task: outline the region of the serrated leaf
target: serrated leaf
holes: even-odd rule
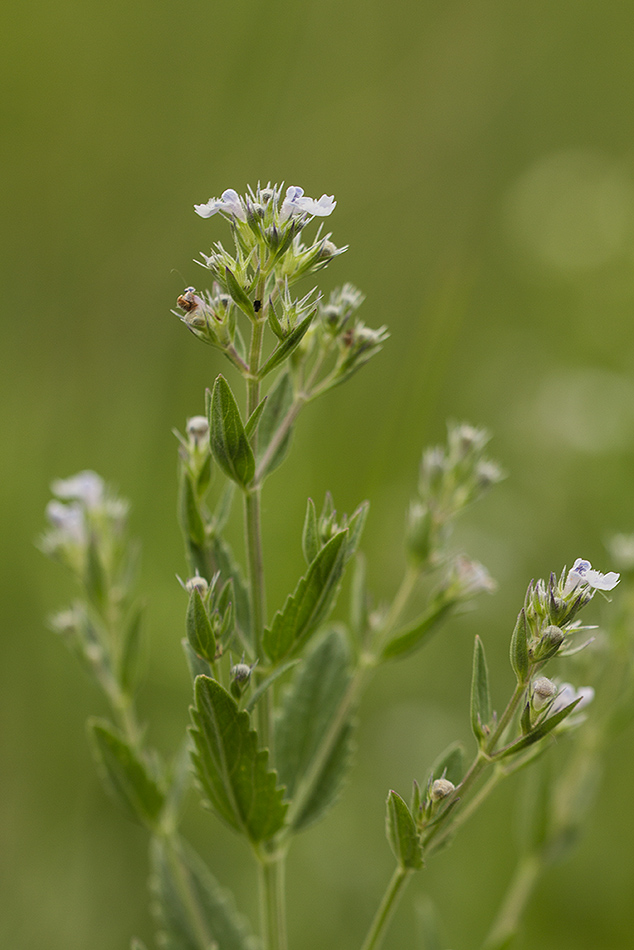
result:
[[[527,682],[529,671],[528,640],[528,627],[524,608],[523,607],[518,616],[516,624],[512,635],[510,647],[510,658],[512,667],[519,683],[523,683]]]
[[[582,697],[578,698],[558,712],[539,723],[530,733],[499,752],[496,757],[501,759],[517,753],[543,738],[571,714],[580,701]]]
[[[199,656],[211,662],[215,661],[216,647],[215,635],[200,593],[197,588],[193,588],[190,594],[186,617],[186,632],[188,641],[194,652]]]
[[[383,650],[380,659],[385,660],[403,657],[421,647],[432,633],[434,633],[440,624],[451,612],[456,605],[453,601],[448,602],[440,598],[431,604],[429,608],[413,622],[405,627],[401,628]]]
[[[191,732],[197,750],[192,755],[195,772],[204,795],[213,809],[228,825],[247,836],[255,843],[271,839],[283,827],[287,806],[282,800],[283,789],[277,788],[276,773],[268,769],[268,750],[258,748],[257,734],[251,727],[248,713],[241,711],[232,696],[217,681],[200,675],[195,682],[195,706],[191,710],[193,725]]]
[[[237,404],[229,385],[222,375],[218,375],[215,382],[209,411],[210,443],[213,454],[220,467],[228,477],[244,488],[252,480],[255,469],[255,459],[243,425]]]
[[[310,326],[318,309],[315,308],[289,333],[284,340],[279,343],[261,368],[258,374],[258,378],[262,379],[276,367],[290,356],[293,351],[300,343]]]
[[[235,303],[249,319],[254,320],[256,315],[253,304],[243,288],[240,284],[231,270],[227,266],[225,270],[227,289],[230,295]]]
[[[312,562],[319,552],[319,537],[316,510],[313,500],[309,497],[307,501],[307,506],[302,535],[302,548],[304,556],[308,564]]]
[[[257,942],[249,933],[245,920],[237,913],[232,895],[220,886],[198,854],[181,839],[175,844],[163,838],[156,838],[152,840],[151,855],[152,875],[151,884],[156,903],[154,908],[158,924],[162,929],[161,940],[171,950],[210,950],[214,946],[220,950],[256,950]]]
[[[491,707],[487,668],[484,648],[480,638],[476,635],[475,640],[471,689],[471,722],[472,730],[479,744],[488,739],[488,725],[491,719]]]
[[[273,663],[277,663],[298,646],[304,643],[326,617],[335,599],[344,567],[347,528],[332,537],[311,563],[307,573],[300,579],[293,594],[288,597],[282,610],[276,613],[270,628],[265,629],[263,639],[264,649]]]
[[[464,772],[464,746],[458,741],[450,744],[444,751],[435,761],[432,766],[431,773],[433,779],[445,778],[457,787],[461,783]]]
[[[400,866],[406,869],[420,869],[423,864],[422,849],[419,835],[413,818],[405,802],[395,791],[391,790],[388,795],[386,805],[386,834],[393,852]]]
[[[257,460],[260,463],[292,406],[294,393],[291,379],[288,373],[283,373],[269,393],[259,426]],[[292,425],[286,433],[259,476],[260,480],[275,470],[282,463],[288,452],[292,437]]]
[[[123,808],[129,817],[151,828],[157,827],[165,800],[165,796],[139,755],[121,735],[106,720],[90,719],[87,724],[94,754],[101,777],[108,790]]]
[[[349,653],[346,641],[338,631],[332,630],[311,650],[296,673],[284,697],[276,724],[275,739],[276,760],[280,782],[286,785],[286,794],[289,799],[302,799],[291,807],[293,829],[300,830],[319,820],[336,800],[341,790],[350,763],[352,728],[349,718],[342,722],[330,753],[325,758],[320,756],[323,741],[329,733],[350,683]]]
[[[138,678],[139,664],[142,636],[142,622],[144,610],[144,604],[139,604],[134,607],[131,615],[128,619],[124,632],[119,661],[119,680],[125,692],[130,693],[133,689]]]

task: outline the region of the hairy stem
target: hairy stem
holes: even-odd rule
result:
[[[261,933],[263,941],[264,950],[287,950],[286,918],[285,905],[285,853],[282,851],[270,856],[261,857],[259,868]]]

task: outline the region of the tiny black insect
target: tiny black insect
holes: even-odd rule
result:
[[[254,303],[254,309],[256,313],[260,311],[261,307],[262,304],[260,300],[255,300]]]

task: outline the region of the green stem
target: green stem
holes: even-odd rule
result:
[[[389,922],[402,895],[405,886],[412,874],[412,870],[398,866],[391,879],[384,895],[383,899],[363,944],[361,950],[376,950],[382,943]]]
[[[500,950],[505,947],[518,930],[520,920],[527,904],[542,866],[538,856],[531,852],[518,865],[502,905],[491,928],[483,944],[483,950]]]
[[[274,855],[261,857],[260,862],[260,904],[261,932],[264,943],[264,950],[287,950],[286,918],[285,903],[285,852],[281,851]]]

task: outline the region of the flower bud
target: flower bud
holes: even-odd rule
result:
[[[188,579],[185,584],[186,591],[191,594],[195,588],[198,590],[203,600],[207,594],[209,589],[209,585],[206,579],[198,574]]]
[[[551,680],[545,677],[540,677],[533,682],[532,689],[532,705],[535,710],[540,710],[551,701],[557,692],[557,687]]]
[[[446,779],[441,778],[434,781],[431,787],[430,795],[433,802],[437,802],[447,797],[455,791],[455,787],[453,783]]]
[[[530,652],[533,660],[542,662],[550,658],[556,654],[564,640],[565,636],[564,632],[560,627],[553,625],[549,625],[543,630],[537,643],[533,645]]]
[[[205,416],[198,415],[187,420],[187,424],[186,431],[192,442],[198,447],[209,437],[209,423]]]
[[[416,562],[424,563],[428,560],[432,547],[432,516],[428,506],[418,501],[412,501],[409,510],[406,531],[406,541],[408,552]]]

